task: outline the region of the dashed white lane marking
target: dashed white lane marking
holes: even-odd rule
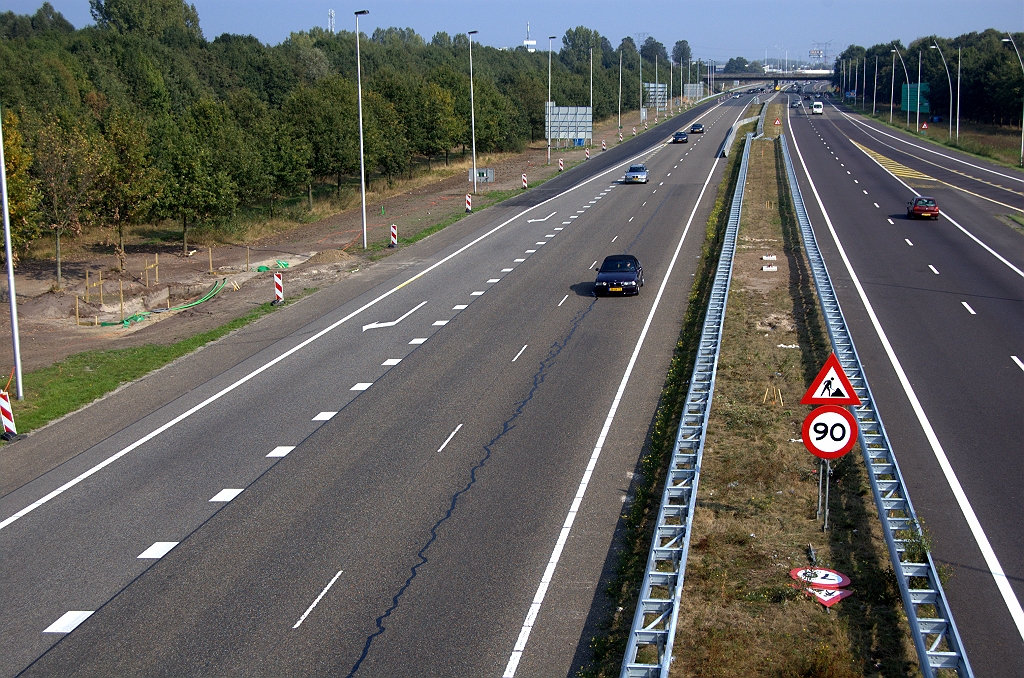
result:
[[[847,171],[848,176],[850,174],[852,173],[849,171]]]
[[[928,265],[929,268],[934,274],[939,275],[939,271],[932,265]]]
[[[453,310],[464,310],[469,307],[468,306],[467,304],[460,304],[453,306]]]
[[[230,502],[240,494],[243,492],[243,489],[229,488],[224,488],[208,501],[211,502]]]
[[[583,214],[585,213],[585,209],[580,209],[582,210],[577,210],[576,214]],[[570,219],[572,218],[571,216]]]
[[[578,215],[573,215],[568,218],[572,219],[577,219],[578,217]]]
[[[307,609],[292,628],[297,629],[314,609],[320,601],[327,593],[344,571],[340,570],[331,580]]]
[[[514,269],[510,268],[504,268],[500,270],[504,273],[510,272]]]
[[[562,223],[563,225],[567,225],[571,224],[571,221],[563,221]]]
[[[596,204],[596,199],[594,200],[589,201],[589,204]]]
[[[522,354],[526,349],[528,345],[524,345],[512,360],[512,362],[515,362]]]
[[[337,412],[327,411],[322,411],[312,418],[312,421],[327,421],[337,414]]]
[[[869,193],[866,190],[862,189],[863,193],[863,194],[867,195]]]
[[[657,192],[657,189],[655,189],[652,191],[652,195]]]
[[[617,240],[618,236],[617,236],[613,237],[613,238],[611,242],[615,242]]]
[[[515,264],[516,263],[521,263],[525,261],[525,259],[523,258],[518,258],[513,260]]]
[[[665,183],[663,181],[659,183],[659,186],[661,186]]]
[[[587,270],[592,270],[597,263],[596,259]]]
[[[137,559],[160,559],[176,546],[177,546],[179,542],[163,542],[157,541],[137,556]]]
[[[674,169],[679,167],[677,166],[679,165],[676,165],[675,164]]]
[[[461,423],[456,426],[456,427],[450,434],[442,444],[437,451],[438,454],[443,451],[455,436],[462,427],[464,425]]]
[[[486,292],[482,291],[473,291],[472,293],[471,291],[471,296],[480,296],[484,294]]]
[[[910,246],[914,246],[912,242],[908,239],[905,239],[905,242]]]
[[[524,252],[527,254],[537,253],[535,252],[538,250],[533,249],[529,249]]]
[[[409,345],[420,345],[426,342],[428,338],[413,338],[409,343]]]
[[[43,631],[43,633],[69,633],[95,612],[93,611],[73,611],[67,612]]]
[[[667,176],[671,176],[671,173],[667,173],[666,177]]]
[[[1012,360],[1023,370],[1024,370],[1024,362],[1019,358],[1015,355],[1011,355]]]
[[[642,204],[642,206],[645,206],[647,203],[647,201],[644,201]]]
[[[880,207],[876,201],[875,203],[873,203],[876,208],[880,208]]]
[[[556,237],[555,236],[555,234],[547,234],[543,237],[550,238]]]
[[[489,284],[493,284],[498,282],[501,280],[498,278],[490,278],[492,279],[488,279],[487,282]]]
[[[857,180],[853,180],[855,184],[859,184],[859,181]]]
[[[630,217],[630,218],[627,223],[631,222],[634,218],[635,217]]]
[[[441,320],[437,321],[433,321],[432,326],[445,326],[450,321],[446,320]]]
[[[962,304],[972,316],[977,314],[975,310],[965,301],[961,301]]]
[[[560,227],[557,227],[552,230],[558,231],[562,231],[564,229]]]
[[[266,455],[266,457],[271,458],[279,458],[287,456],[291,451],[295,449],[295,446],[276,446],[271,452]]]
[[[540,241],[535,243],[535,246],[542,246],[547,243],[545,242],[547,241]]]
[[[890,218],[887,218],[887,220],[890,225],[894,225],[894,221]]]
[[[391,358],[384,361],[381,365],[384,366],[394,366],[400,363],[403,360],[400,358]]]
[[[566,301],[569,295],[567,293],[563,298],[558,304],[559,307]]]
[[[372,387],[372,382],[360,382],[353,385],[350,389],[350,391],[363,391],[367,390],[371,385]]]

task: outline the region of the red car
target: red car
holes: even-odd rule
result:
[[[935,199],[931,197],[919,197],[910,201],[907,206],[907,214],[908,218],[912,219],[916,217],[930,217],[934,220],[938,220],[940,212]]]

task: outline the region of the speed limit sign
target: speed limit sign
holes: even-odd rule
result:
[[[828,460],[839,458],[851,450],[857,438],[858,426],[855,418],[846,408],[835,405],[826,405],[814,409],[804,421],[802,429],[802,441],[809,451],[816,456]]]

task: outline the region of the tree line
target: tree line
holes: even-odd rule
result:
[[[332,33],[319,28],[293,34],[279,45],[265,45],[252,36],[223,34],[210,41],[203,37],[196,8],[179,0],[89,0],[95,24],[77,30],[47,2],[33,15],[0,14],[0,95],[14,243],[17,252],[47,233],[56,237],[59,272],[60,241],[96,224],[112,230],[123,263],[125,228],[171,218],[180,225],[185,250],[190,227],[199,224],[216,227],[243,205],[273,211],[284,200],[304,196],[312,208],[314,186],[329,182],[338,190],[359,168],[355,35],[351,32]],[[470,143],[469,36],[439,32],[428,41],[409,28],[386,28],[361,37],[366,169],[390,181],[410,171],[417,159],[447,163],[450,153]],[[502,50],[476,45],[473,51],[477,149],[484,152],[518,150],[528,141],[543,137],[548,78],[547,54],[523,49]],[[655,60],[661,60],[660,82],[667,82],[667,48],[652,37],[638,47],[628,36],[616,47],[595,31],[582,26],[566,31],[552,66],[552,99],[559,105],[589,105],[592,57],[595,120],[616,113],[621,58],[623,110],[640,107],[639,71],[643,60],[644,81],[653,81]],[[690,61],[690,48],[685,40],[674,43],[673,61]]]
[[[927,99],[932,114],[947,116],[956,114],[959,65],[960,120],[1001,125],[1018,125],[1021,120],[1024,74],[1013,45],[1002,41],[1009,35],[991,28],[981,32],[967,33],[952,39],[926,35],[905,46],[898,40],[865,48],[857,45],[848,46],[835,60],[832,82],[836,88],[842,87],[844,69],[849,71],[845,81],[851,84],[856,71],[858,93],[868,92],[868,101],[874,96],[888,104],[891,90],[895,90],[894,100],[898,103],[904,83],[916,84],[919,56],[921,68],[921,82],[930,84],[927,94],[922,87],[922,97]],[[1018,49],[1024,49],[1024,33],[1016,33],[1012,35]],[[949,106],[952,85],[952,112]],[[876,60],[877,64],[877,90],[875,76]],[[864,88],[865,63],[867,80]],[[852,83],[846,90],[852,91]]]

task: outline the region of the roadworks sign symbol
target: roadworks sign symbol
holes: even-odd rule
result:
[[[809,588],[804,590],[807,594],[811,596],[818,602],[826,607],[830,607],[844,598],[852,595],[852,591],[835,589],[819,589]]]
[[[829,357],[824,365],[801,400],[801,404],[818,405],[860,405],[861,403],[837,358],[833,352]]]
[[[790,574],[793,579],[801,582],[813,588],[832,589],[838,589],[847,586],[851,583],[851,579],[845,575],[837,571],[825,568],[796,568],[791,570]]]

